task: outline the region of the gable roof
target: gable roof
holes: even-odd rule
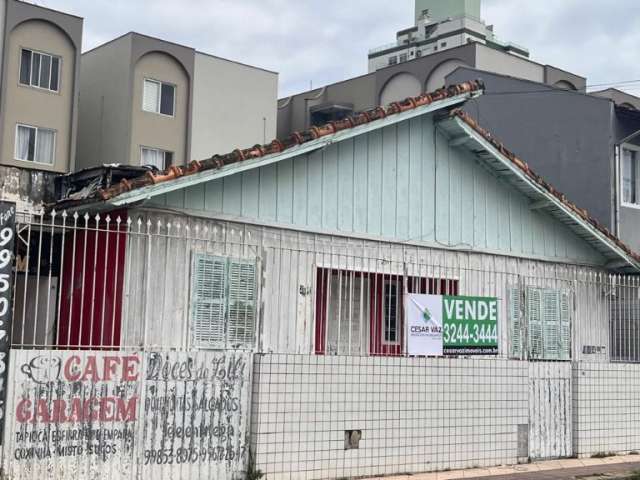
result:
[[[136,178],[122,180],[109,188],[101,189],[92,197],[81,200],[64,200],[56,204],[55,208],[90,209],[95,210],[114,209],[137,204],[153,197],[277,162],[307,153],[358,135],[425,114],[458,106],[468,99],[481,94],[484,88],[483,82],[477,79],[391,104],[385,108],[379,107],[325,125],[294,133],[283,141],[275,140],[269,144],[256,146],[243,150],[237,149],[225,155],[215,155],[206,160],[194,161],[183,167],[173,166],[162,172],[147,172]],[[640,272],[640,257],[586,211],[578,207],[531,169],[527,163],[520,159],[461,109],[456,108],[437,123],[447,133],[453,146],[468,147],[496,175],[509,183],[532,201],[532,209],[544,210],[564,224],[606,258],[609,269],[635,273]]]

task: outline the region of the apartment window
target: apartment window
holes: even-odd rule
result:
[[[566,290],[528,286],[523,289],[516,287],[510,288],[508,292],[508,306],[510,341],[510,355],[515,358],[523,358],[526,350],[526,357],[533,360],[571,360],[571,309],[570,292]]]
[[[21,84],[40,88],[57,92],[59,87],[60,65],[60,58],[52,55],[27,49],[21,49],[20,74],[19,80]]]
[[[55,138],[56,133],[54,130],[24,125],[17,125],[16,131],[15,152],[15,159],[52,165],[54,164]]]
[[[191,284],[191,322],[192,342],[195,347],[219,349],[228,348],[252,348],[255,340],[256,322],[256,301],[257,279],[256,266],[254,262],[200,254],[195,254],[193,260],[193,266]]]
[[[172,164],[173,160],[173,152],[152,148],[145,147],[141,147],[141,165],[146,166],[154,166],[160,170],[163,170],[167,168]]]
[[[143,110],[173,117],[175,109],[175,85],[150,79],[144,79],[143,104]]]
[[[392,56],[390,57],[389,58],[389,65],[396,65],[398,63],[398,59],[397,56]]]
[[[401,63],[406,62],[408,58],[406,52],[405,54],[401,54],[399,57],[399,62]]]
[[[638,166],[638,151],[630,148],[622,148],[622,200],[624,204],[633,205],[640,205],[640,192],[637,190],[640,183],[638,176],[640,173],[640,169]]]

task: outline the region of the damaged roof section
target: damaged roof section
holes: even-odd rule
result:
[[[89,191],[81,198],[76,197],[63,199],[58,203],[57,208],[74,207],[85,203],[89,200],[98,201],[107,201],[115,198],[124,193],[185,177],[204,171],[220,169],[226,166],[271,155],[276,155],[291,149],[334,134],[368,124],[428,105],[437,104],[441,101],[484,90],[484,84],[479,79],[441,89],[415,97],[411,97],[399,102],[392,103],[386,107],[377,107],[321,126],[313,127],[301,132],[295,132],[284,140],[273,140],[270,144],[259,145],[246,149],[238,149],[226,154],[213,156],[205,160],[195,160],[184,166],[172,166],[161,172],[148,171],[133,178],[123,178],[117,183]]]
[[[534,172],[526,162],[518,157],[488,131],[480,126],[475,119],[460,108],[452,110],[449,114],[449,119],[459,119],[490,144],[499,154],[505,158],[532,183],[548,194],[553,200],[576,216],[585,224],[591,227],[596,232],[605,237],[605,239],[624,253],[630,266],[634,265],[637,270],[640,266],[640,256],[611,232],[597,220],[590,215],[588,211],[579,207],[539,175]],[[554,213],[560,213],[560,220],[574,230],[582,238],[603,253],[602,242],[594,242],[593,235],[588,234],[575,223],[564,215],[550,202],[546,208]],[[486,161],[487,152],[474,148],[470,148],[475,154]],[[619,256],[611,254],[611,249],[607,249],[605,256],[613,259]],[[505,171],[492,165],[493,170],[498,172],[502,176],[506,175]],[[447,128],[450,135],[455,131],[451,128]],[[532,193],[530,189],[527,193]]]

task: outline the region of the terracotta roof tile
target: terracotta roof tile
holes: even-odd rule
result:
[[[480,126],[474,118],[460,108],[451,111],[449,116],[459,118],[472,128],[483,137],[504,156],[507,158],[523,172],[534,182],[551,194],[567,207],[596,229],[637,261],[640,262],[640,255],[636,253],[627,245],[618,238],[596,219],[590,215],[588,211],[579,207],[568,199],[565,195],[556,189],[539,175],[534,172],[529,165],[504,146],[504,144],[494,137],[491,133]]]
[[[243,150],[237,149],[227,154],[221,155],[216,155],[201,161],[195,160],[184,166],[172,166],[165,170],[157,173],[147,172],[141,177],[131,180],[124,180],[119,183],[108,188],[99,190],[100,199],[109,200],[125,192],[139,188],[173,180],[179,177],[191,175],[202,171],[216,169],[235,163],[279,153],[288,149],[322,137],[346,130],[413,109],[430,104],[436,101],[463,94],[483,90],[485,84],[480,80],[466,82],[400,101],[392,103],[386,107],[376,107],[370,110],[355,114],[342,120],[331,122],[321,126],[315,126],[301,132],[295,132],[283,140],[273,140],[270,144],[258,145]]]

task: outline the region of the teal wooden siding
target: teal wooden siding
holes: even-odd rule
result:
[[[152,204],[238,218],[325,232],[356,233],[402,242],[422,242],[448,247],[498,252],[522,256],[602,264],[602,257],[561,223],[542,212],[529,210],[527,198],[498,179],[477,163],[474,155],[465,149],[450,147],[446,138],[436,129],[431,116],[425,115],[331,145],[322,150],[155,198]]]

